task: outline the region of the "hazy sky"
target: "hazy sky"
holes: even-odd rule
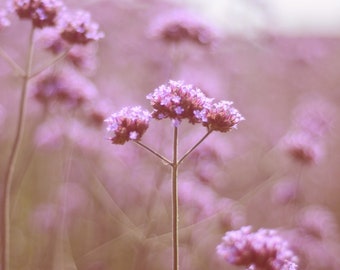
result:
[[[209,0],[173,0],[190,5],[196,9],[205,12],[207,15],[229,31],[241,31],[245,33],[252,34],[263,29],[271,29],[282,32],[296,34],[311,33],[340,35],[340,0]]]

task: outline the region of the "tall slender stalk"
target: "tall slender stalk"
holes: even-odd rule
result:
[[[179,245],[179,238],[178,236],[179,228],[178,199],[178,143],[178,129],[175,125],[174,127],[173,144],[173,158],[171,166],[172,170],[171,169],[172,187],[172,228],[173,262],[173,270],[178,270],[179,268],[179,251],[178,253]]]
[[[1,270],[10,270],[10,210],[11,188],[13,180],[14,172],[15,167],[23,135],[25,120],[24,122],[25,115],[27,88],[30,75],[32,68],[33,53],[34,49],[34,44],[33,40],[35,27],[32,26],[29,36],[29,48],[26,62],[25,73],[23,76],[23,82],[22,86],[20,99],[18,119],[15,133],[14,137],[14,141],[12,146],[8,163],[5,173],[4,182],[3,192],[2,196],[3,218],[2,231],[3,243],[2,241],[3,246],[1,249],[1,255],[2,259],[1,264]]]

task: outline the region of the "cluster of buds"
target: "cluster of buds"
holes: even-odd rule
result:
[[[292,131],[290,132],[283,138],[282,143],[283,148],[291,158],[303,164],[315,164],[323,157],[323,149],[324,137],[331,129],[332,118],[333,118],[332,106],[326,102],[318,101],[314,101],[301,104],[297,109],[297,114],[295,118],[295,125]]]
[[[276,230],[260,229],[256,232],[252,232],[251,226],[245,226],[238,230],[227,232],[223,238],[221,244],[217,246],[217,253],[225,260],[231,264],[236,265],[243,265],[253,270],[257,269],[274,270],[293,270],[297,269],[297,258],[289,248],[288,243],[279,236]]]
[[[166,85],[162,85],[154,90],[153,92],[147,95],[147,98],[150,102],[153,109],[150,117],[159,120],[168,118],[172,120],[175,126],[179,126],[179,125],[183,119],[187,119],[190,123],[195,124],[199,123],[206,127],[209,132],[214,131],[226,132],[231,130],[232,128],[236,128],[238,123],[244,119],[237,109],[231,106],[233,102],[225,101],[221,101],[217,103],[213,103],[213,99],[207,98],[203,92],[198,88],[185,84],[181,81],[170,81]],[[115,122],[115,126],[122,124],[125,124],[124,129],[129,128],[125,125],[132,124],[132,130],[135,130],[134,121],[120,122]],[[125,136],[123,140],[110,140],[114,143],[123,143],[128,140],[129,136]],[[115,120],[118,114],[113,114],[107,122],[111,123],[112,116]],[[135,114],[134,117],[138,117],[141,114]],[[142,116],[142,122],[144,122],[144,113]],[[130,111],[124,110],[125,114]],[[123,116],[120,112],[119,118]],[[110,126],[108,130],[113,130]],[[128,114],[126,118],[130,118]],[[136,139],[140,139],[139,135]]]

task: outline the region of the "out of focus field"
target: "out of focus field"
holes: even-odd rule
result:
[[[124,106],[139,105],[151,110],[145,96],[170,79],[183,81],[199,86],[208,96],[233,101],[246,120],[239,124],[238,129],[226,134],[213,134],[180,166],[180,264],[182,270],[197,269],[244,269],[229,265],[217,256],[215,250],[225,232],[245,225],[278,229],[300,257],[299,270],[340,270],[339,252],[340,191],[340,116],[340,39],[335,29],[340,26],[336,21],[321,23],[320,31],[312,31],[303,21],[295,32],[292,25],[280,25],[277,18],[266,17],[266,1],[242,1],[242,5],[255,9],[259,17],[246,17],[248,10],[238,10],[249,22],[235,20],[238,7],[234,7],[234,22],[218,14],[211,23],[218,36],[216,44],[211,48],[188,43],[176,45],[177,59],[173,58],[174,46],[153,38],[150,31],[155,18],[184,7],[192,12],[201,12],[199,4],[188,5],[152,0],[139,1],[64,1],[72,8],[89,10],[106,36],[96,45],[96,65],[83,73],[89,85],[96,89],[81,109],[72,109],[54,104],[53,110],[48,110],[34,98],[33,83],[28,97],[24,137],[15,171],[12,193],[11,238],[11,269],[100,270],[113,269],[136,270],[171,269],[171,188],[169,168],[131,142],[122,146],[112,145],[106,138],[105,124],[101,121]],[[0,170],[1,176],[7,163],[17,117],[21,81],[5,61],[0,58]],[[29,23],[15,19],[11,26],[0,32],[0,46],[22,66],[25,60]],[[169,157],[172,132],[170,121],[161,122],[154,120],[142,141]],[[185,153],[205,132],[204,128],[191,125],[184,121],[180,127],[180,153]],[[35,52],[36,69],[52,57],[37,45]],[[299,135],[307,130],[314,132],[315,140]],[[209,10],[202,14],[208,22],[212,15]],[[265,25],[274,21],[278,28]],[[340,8],[336,4],[330,16]],[[235,27],[228,27],[228,23],[236,23]]]

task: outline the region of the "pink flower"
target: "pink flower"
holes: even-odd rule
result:
[[[297,258],[289,248],[287,242],[282,239],[278,234],[276,230],[261,229],[256,232],[252,232],[251,226],[245,226],[238,230],[227,232],[223,238],[221,244],[217,246],[217,253],[221,256],[228,262],[235,265],[244,265],[250,269],[273,270],[292,270],[297,269]]]
[[[208,107],[202,111],[202,118],[203,126],[206,126],[210,130],[224,132],[229,132],[232,128],[236,128],[238,123],[244,120],[244,117],[240,114],[238,110],[231,106],[234,103],[230,101],[221,101],[217,103],[210,103]]]
[[[62,38],[72,44],[86,44],[92,41],[96,41],[104,37],[104,33],[99,30],[99,25],[92,21],[90,13],[81,10],[74,13],[64,13],[60,20],[59,26]]]
[[[189,41],[202,46],[209,46],[215,42],[216,38],[215,31],[204,22],[202,21],[201,17],[194,15],[184,11],[180,10],[181,11],[172,11],[167,14],[163,14],[159,17],[154,20],[151,26],[151,35],[159,39],[170,42],[178,42]]]
[[[148,128],[151,116],[148,111],[144,110],[139,106],[133,107],[126,107],[117,113],[112,114],[112,115],[104,121],[108,124],[107,130],[111,136],[109,138],[113,144],[123,144],[130,140],[140,140],[143,135]]]
[[[63,3],[59,0],[12,0],[9,5],[11,10],[16,12],[18,16],[22,19],[31,19],[34,26],[38,28],[41,28],[49,26],[53,26],[56,24],[56,20],[58,13],[63,7]]]
[[[174,124],[178,125],[182,119],[188,119],[189,122],[193,124],[201,122],[200,116],[200,112],[205,108],[210,100],[204,94],[199,88],[196,88],[191,85],[184,84],[182,81],[174,81],[170,80],[167,85],[162,85],[153,91],[155,92],[148,94],[146,99],[149,99],[153,108],[152,117],[159,120],[165,118],[169,118],[173,120]]]

